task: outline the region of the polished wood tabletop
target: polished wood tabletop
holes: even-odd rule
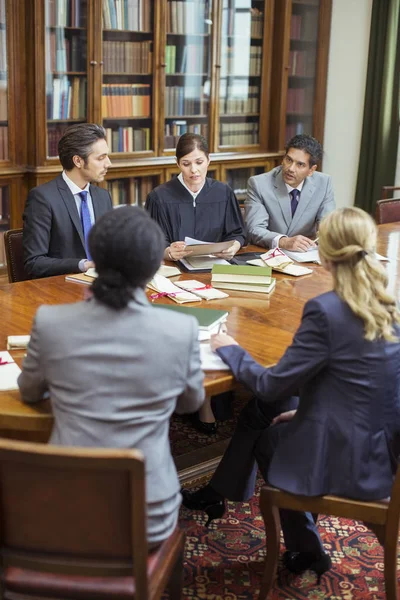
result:
[[[229,314],[227,324],[229,333],[263,365],[268,366],[275,364],[280,359],[299,325],[304,305],[307,300],[332,288],[331,276],[318,264],[306,264],[313,270],[312,274],[300,277],[287,276],[277,273],[273,275],[277,280],[276,289],[270,294],[252,293],[227,290],[229,297],[222,300],[203,301],[193,305],[227,310]],[[73,303],[82,300],[90,295],[90,288],[83,284],[65,281],[65,276],[54,277],[11,284],[0,285],[0,347],[5,349],[7,335],[25,335],[30,333],[33,317],[38,307],[43,304]],[[19,398],[19,391],[0,392],[0,430],[47,432],[52,424],[49,404],[24,405]],[[386,266],[389,278],[389,290],[396,298],[400,299],[400,222],[379,226],[378,252],[390,259]],[[216,394],[233,388],[235,383],[229,371],[206,372],[205,387],[208,394]],[[190,273],[171,279],[195,279],[205,283],[210,283],[211,274],[196,274]],[[16,361],[21,365],[24,352],[16,350],[13,354]],[[174,303],[171,299],[162,298],[154,301],[158,304]],[[244,250],[257,250],[253,246]]]

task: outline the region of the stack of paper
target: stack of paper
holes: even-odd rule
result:
[[[191,251],[191,256],[205,256],[222,252],[224,250],[228,249],[234,242],[234,240],[230,240],[222,242],[213,243],[197,240],[189,237],[185,237],[185,242],[187,249]]]
[[[200,350],[201,366],[204,371],[225,370],[229,370],[229,368],[216,353],[212,351],[209,343],[200,343]]]
[[[183,281],[175,282],[175,285],[185,290],[193,293],[203,299],[207,300],[218,299],[222,299],[228,297],[228,294],[227,294],[208,285],[208,287],[201,282],[196,280],[185,280]]]
[[[183,290],[161,275],[155,274],[152,280],[148,283],[148,287],[158,293],[150,295],[152,300],[163,296],[167,296],[179,304],[190,302],[197,302],[201,301],[201,298],[192,293]]]
[[[30,340],[30,335],[18,335],[14,336],[8,336],[7,339],[7,350],[9,350],[26,349]]]
[[[312,273],[312,269],[311,269],[294,264],[292,259],[287,256],[280,248],[275,248],[261,255],[260,259],[256,260],[248,261],[250,265],[261,266],[268,265],[274,270],[290,275],[299,276]]]
[[[0,391],[6,391],[18,389],[17,379],[21,371],[17,364],[14,361],[10,354],[6,351],[0,351]]]
[[[212,284],[217,288],[237,290],[242,291],[259,292],[269,294],[274,288],[276,283],[275,279],[271,278],[271,267],[267,266],[261,267],[242,265],[230,265],[224,266],[218,265],[214,265],[212,271]]]

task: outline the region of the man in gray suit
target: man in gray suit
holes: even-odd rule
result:
[[[267,173],[251,177],[248,182],[247,197],[245,203],[247,235],[248,243],[269,248],[278,247],[294,251],[306,251],[315,244],[313,243],[320,220],[335,208],[333,190],[330,176],[317,172],[317,164],[322,158],[322,147],[316,139],[308,135],[302,134],[294,137],[288,142],[282,164]]]
[[[146,460],[146,490],[149,542],[156,544],[167,538],[176,526],[181,499],[179,483],[169,444],[169,424],[171,413],[197,412],[204,400],[203,373],[201,369],[197,322],[195,318],[152,306],[147,299],[144,288],[159,267],[165,247],[164,235],[156,222],[141,208],[128,206],[104,214],[92,229],[88,243],[99,275],[91,287],[94,296],[89,300],[71,304],[40,307],[36,315],[22,372],[18,381],[23,401],[29,403],[39,402],[45,395],[50,395],[54,421],[50,442],[59,445],[91,447],[136,448],[142,451]]]
[[[84,123],[68,127],[58,144],[59,158],[64,170],[58,177],[31,190],[28,196],[23,217],[23,244],[25,273],[32,278],[37,278],[63,274],[84,272],[93,265],[87,246],[87,238],[90,228],[101,215],[113,208],[109,192],[90,183],[102,183],[111,162],[108,156],[109,151],[104,128],[95,124]]]

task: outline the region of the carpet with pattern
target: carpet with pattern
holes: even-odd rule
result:
[[[182,507],[180,523],[186,534],[183,600],[244,600],[256,598],[259,590],[266,552],[265,535],[262,517],[258,508],[259,492],[262,482],[260,477],[255,495],[250,502],[242,503],[228,502],[225,518],[211,523],[207,530],[204,526],[206,518],[203,512],[192,512]],[[309,571],[297,577],[282,570],[280,586],[276,581],[268,600],[366,600],[381,600],[385,599],[383,569],[383,552],[375,536],[361,523],[341,518],[320,516],[319,526],[323,542],[332,559],[333,568],[321,578],[320,585],[316,586],[316,576]],[[205,483],[205,478],[184,486],[194,489]]]

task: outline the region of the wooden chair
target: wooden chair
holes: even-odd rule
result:
[[[25,280],[26,278],[24,270],[23,253],[23,228],[19,229],[15,229],[4,232],[4,240],[8,274],[9,282],[12,283]]]
[[[267,543],[267,553],[266,564],[260,592],[259,600],[267,598],[275,577],[277,568],[280,543],[280,526],[279,509],[285,509],[337,516],[361,521],[374,532],[383,548],[384,552],[384,574],[387,600],[398,600],[397,583],[397,548],[400,512],[400,465],[393,485],[391,498],[383,501],[369,502],[358,501],[335,496],[309,497],[295,495],[267,486],[262,487],[260,498],[260,506],[265,524]]]
[[[393,196],[395,192],[399,192],[398,197],[400,197],[400,186],[383,186],[382,189],[381,196],[383,199],[387,199]]]
[[[400,199],[392,199],[383,199],[377,201],[376,210],[376,220],[377,224],[380,224],[396,222],[400,222]]]
[[[0,596],[6,600],[53,600],[57,597],[72,600],[97,599],[101,600],[124,599],[148,600],[160,598],[166,585],[170,585],[170,598],[177,600],[181,597],[184,534],[178,529],[156,549],[148,552],[146,536],[145,483],[144,460],[142,454],[135,450],[122,450],[67,448],[6,440],[0,440],[0,521],[2,525],[0,540],[1,581],[2,589]]]

